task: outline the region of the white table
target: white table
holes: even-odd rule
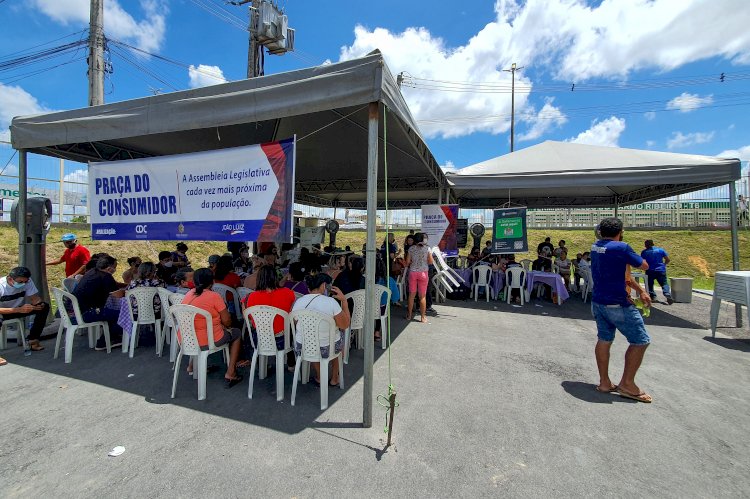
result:
[[[716,330],[721,302],[723,300],[736,304],[748,306],[748,318],[750,321],[750,271],[721,271],[715,273],[715,286],[711,308],[711,324],[712,336],[715,337]]]

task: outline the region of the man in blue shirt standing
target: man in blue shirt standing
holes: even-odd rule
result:
[[[648,289],[652,300],[656,300],[656,294],[654,288],[654,281],[658,282],[662,290],[663,294],[669,305],[674,303],[668,282],[666,272],[666,266],[670,260],[668,254],[663,248],[654,246],[653,240],[645,240],[645,248],[641,253],[641,257],[648,263],[649,268],[646,272],[648,280]]]
[[[616,218],[607,218],[602,221],[599,227],[602,238],[591,247],[591,271],[594,283],[592,298],[592,312],[597,323],[598,339],[595,350],[595,354],[600,377],[600,381],[596,389],[601,392],[617,392],[622,396],[649,404],[653,399],[636,385],[634,379],[650,341],[642,317],[632,302],[626,288],[626,275],[627,265],[647,271],[650,266],[627,244],[622,242],[623,226],[622,221]],[[626,352],[623,374],[618,385],[614,385],[609,378],[608,371],[611,344],[614,340],[616,330],[620,330],[630,344]],[[651,300],[647,292],[641,290],[640,297],[646,306],[650,306]]]

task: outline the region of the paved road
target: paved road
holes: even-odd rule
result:
[[[275,402],[273,378],[255,382],[255,399],[246,399],[247,383],[225,391],[219,373],[209,375],[208,399],[198,403],[194,381],[182,374],[176,399],[169,399],[172,372],[167,358],[155,358],[152,348],[139,347],[133,360],[120,353],[91,352],[79,337],[70,366],[52,358],[52,341],[45,341],[47,351],[25,358],[17,347],[2,353],[12,364],[0,368],[0,393],[5,423],[0,430],[0,495],[8,497],[162,497],[166,496],[279,497],[389,497],[580,496],[737,497],[750,495],[748,428],[750,424],[750,343],[723,335],[712,341],[702,324],[676,315],[689,305],[657,306],[648,323],[654,340],[637,381],[656,399],[650,406],[593,391],[596,378],[593,350],[595,331],[587,307],[574,297],[562,307],[534,302],[520,309],[499,303],[448,302],[428,326],[395,318],[392,352],[393,379],[400,403],[394,427],[395,446],[383,453],[383,412],[376,412],[374,428],[361,429],[362,385],[362,352],[354,352],[345,372],[346,390],[330,389],[331,408],[321,413],[315,386],[301,386],[296,407],[289,405],[291,378],[287,376],[284,402]],[[377,350],[375,387],[381,392],[387,388],[388,358]],[[619,336],[613,348],[612,379],[619,377],[625,344]],[[109,458],[106,453],[117,444],[127,449],[119,458]]]

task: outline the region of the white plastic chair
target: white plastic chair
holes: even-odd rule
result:
[[[226,297],[227,293],[231,294],[231,299],[233,304],[235,317],[239,320],[242,320],[242,311],[240,305],[239,294],[237,289],[231,287],[223,284],[217,283],[213,283],[212,290],[220,295],[229,306],[229,304]]]
[[[7,349],[7,337],[11,328],[16,331],[17,345],[22,346],[23,344],[24,350],[27,348],[25,331],[26,327],[25,320],[21,318],[15,318],[11,319],[2,320],[2,324],[0,327],[0,345],[2,349]]]
[[[580,269],[579,272],[583,279],[583,282],[581,292],[582,298],[584,303],[588,302],[587,301],[588,295],[592,292],[594,283],[590,270],[586,269]]]
[[[448,266],[443,257],[442,253],[438,247],[433,247],[431,250],[433,257],[434,266],[439,273],[442,273],[444,278],[450,283],[450,287],[459,287],[459,283],[463,283],[468,285],[460,275],[453,269]]]
[[[521,305],[524,305],[525,298],[526,278],[527,280],[526,270],[521,267],[511,267],[506,269],[505,279],[506,285],[505,287],[506,303],[510,305],[511,293],[511,289],[519,289]]]
[[[338,329],[333,318],[316,311],[308,310],[292,311],[289,316],[291,328],[295,341],[301,344],[301,354],[297,357],[292,388],[291,405],[295,405],[297,385],[300,378],[301,365],[305,364],[305,371],[302,377],[302,384],[308,382],[309,372],[309,362],[320,362],[320,396],[321,410],[325,410],[328,406],[328,389],[329,385],[328,376],[329,363],[336,358],[341,356],[341,352],[335,354],[335,344],[338,334]],[[320,334],[328,335],[329,355],[326,359],[320,355]],[[343,361],[338,361],[339,373],[339,387],[344,390]]]
[[[164,335],[170,335],[171,340],[170,343],[170,362],[174,364],[178,348],[176,335],[177,329],[173,321],[171,314],[167,314],[165,321],[165,328],[170,328],[164,330]],[[172,305],[181,304],[185,295],[178,293],[170,293],[167,301],[170,309]],[[162,312],[162,316],[164,317],[166,313]],[[164,301],[162,301],[162,306],[164,306]]]
[[[67,278],[63,278],[62,281],[62,289],[66,291],[67,292],[72,293],[77,283],[77,279],[73,277],[69,277]]]
[[[357,348],[361,349],[361,342],[362,332],[364,328],[365,310],[366,303],[365,298],[365,290],[361,289],[349,293],[345,295],[345,299],[350,299],[354,302],[350,311],[351,317],[350,326],[345,330],[344,353],[343,357],[344,363],[348,364],[349,356],[349,347],[352,333],[354,330],[356,340]]]
[[[299,299],[305,295],[303,294],[298,292],[294,292],[295,298],[295,300]]]
[[[171,398],[175,398],[177,382],[181,368],[180,366],[183,355],[194,356],[193,371],[193,377],[198,379],[198,400],[206,400],[206,386],[208,355],[222,350],[228,363],[229,353],[229,343],[219,346],[215,346],[212,317],[210,313],[192,305],[175,304],[170,307],[170,312],[173,322],[179,330],[178,342],[179,347],[175,364]],[[204,350],[200,348],[195,329],[195,321],[196,317],[202,317],[206,324],[207,330],[208,348]]]
[[[53,287],[52,291],[60,311],[61,322],[61,326],[58,330],[53,358],[57,359],[59,354],[63,331],[65,331],[65,363],[71,363],[72,359],[72,351],[73,343],[76,331],[80,329],[87,329],[89,340],[89,348],[93,348],[99,335],[93,333],[100,328],[104,335],[107,353],[111,353],[111,345],[109,327],[107,321],[98,321],[87,323],[83,320],[78,301],[74,295],[58,288]],[[77,324],[73,324],[66,307],[66,302],[71,304]]]
[[[528,272],[531,268],[532,262],[533,264],[532,260],[526,259],[524,259],[520,261],[520,263],[524,270]]]
[[[251,333],[249,337],[254,350],[252,358],[248,391],[248,398],[252,399],[255,371],[260,355],[259,379],[265,379],[267,372],[267,357],[276,357],[276,379],[277,401],[282,401],[284,397],[284,385],[285,359],[288,352],[292,351],[290,340],[290,330],[289,315],[284,311],[275,307],[267,306],[251,306],[244,310],[243,317],[249,331],[254,323],[257,339],[257,345]],[[284,321],[284,348],[278,350],[274,333],[273,323],[277,316],[282,317]]]
[[[239,303],[243,303],[248,295],[253,291],[252,289],[245,287],[237,287],[236,290]]]
[[[375,284],[375,306],[374,310],[378,312],[377,316],[380,320],[381,332],[381,349],[386,349],[386,342],[388,321],[390,317],[391,293],[391,289],[383,285]],[[383,299],[383,295],[386,295],[387,299],[385,310],[383,314],[379,314],[381,305]]]
[[[474,267],[473,272],[473,292],[476,303],[478,300],[478,295],[480,287],[484,287],[486,302],[489,302],[491,293],[492,293],[491,286],[492,268],[488,265],[479,265]]]
[[[399,292],[400,299],[399,302],[404,301],[406,297],[405,296],[405,282],[406,271],[404,270],[396,279],[396,284],[398,288]]]
[[[164,340],[162,334],[162,326],[161,319],[156,318],[154,307],[154,300],[158,293],[157,287],[137,287],[126,291],[125,298],[126,302],[121,306],[128,306],[132,324],[129,341],[123,341],[122,348],[122,353],[129,352],[129,357],[133,358],[134,354],[134,350],[137,345],[140,333],[140,326],[145,325],[153,325],[155,329],[156,349],[156,354],[161,357]],[[131,297],[136,299],[137,307],[137,320],[135,317],[133,309],[131,305]]]

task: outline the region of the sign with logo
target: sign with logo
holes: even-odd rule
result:
[[[431,246],[437,246],[445,256],[454,256],[458,255],[457,233],[458,215],[459,205],[424,205],[421,207],[422,213],[422,222],[421,226],[422,230],[428,237],[428,244]]]
[[[526,207],[519,208],[509,208],[495,209],[493,212],[492,245],[491,252],[503,254],[516,253],[524,253],[528,251],[526,215]]]
[[[325,235],[325,227],[321,226],[322,227],[300,227],[300,243],[301,247],[305,247],[310,248],[314,244],[323,244]]]
[[[187,240],[286,242],[291,240],[293,221],[295,142],[293,138],[276,142],[204,152],[125,161],[93,163],[89,164],[89,197],[93,239],[112,240]]]

